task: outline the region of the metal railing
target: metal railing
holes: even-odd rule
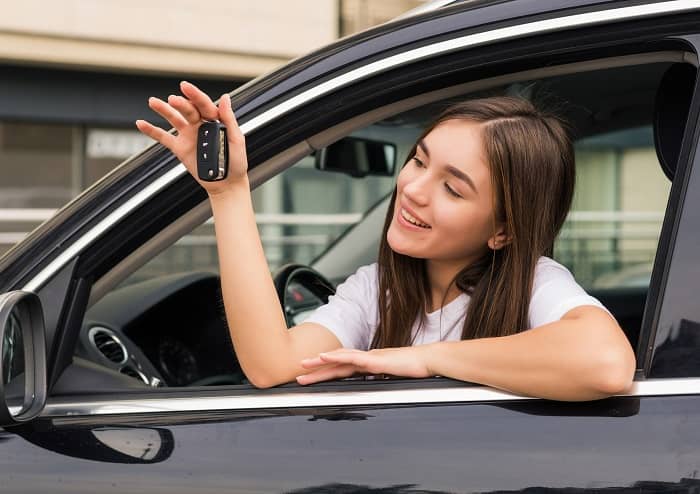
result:
[[[612,211],[571,211],[557,241],[555,257],[572,270],[581,284],[591,287],[605,273],[620,272],[630,268],[636,274],[639,266],[652,265],[664,212]],[[286,262],[308,263],[326,249],[339,235],[362,219],[363,213],[331,214],[297,214],[257,213],[256,219],[270,267],[273,269]],[[149,277],[168,272],[202,269],[217,270],[218,260],[212,218],[196,231],[183,237],[143,268],[142,277]],[[54,209],[0,209],[0,254],[24,238],[29,230],[55,213]]]

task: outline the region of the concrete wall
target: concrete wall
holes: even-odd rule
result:
[[[271,70],[290,59],[330,42],[338,37],[339,21],[338,2],[334,0],[267,0],[263,1],[199,0],[23,0],[4,4],[0,16],[0,62],[135,72],[143,73],[182,74],[231,78],[251,78]]]

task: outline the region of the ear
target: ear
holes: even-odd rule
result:
[[[487,242],[488,246],[491,250],[499,250],[512,242],[513,238],[505,232],[505,228],[500,226],[495,235],[489,238]]]

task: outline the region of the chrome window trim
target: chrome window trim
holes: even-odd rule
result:
[[[305,91],[286,100],[244,123],[240,126],[244,135],[291,111],[323,95],[360,80],[407,63],[457,50],[515,38],[522,36],[552,32],[574,27],[579,27],[616,21],[640,18],[662,13],[668,14],[700,9],[700,3],[696,0],[671,0],[651,4],[614,8],[598,12],[591,12],[548,19],[476,33],[428,45],[382,59],[349,71]],[[185,167],[180,163],[150,184],[101,221],[94,227],[70,246],[24,286],[23,290],[36,291],[75,256],[118,221],[159,191],[186,173]]]
[[[214,397],[178,397],[115,399],[75,401],[57,398],[48,402],[41,417],[96,416],[122,414],[138,414],[219,411],[233,411],[351,406],[377,406],[480,403],[485,402],[510,402],[539,399],[514,394],[484,386],[465,385],[464,387],[438,387],[427,389],[399,390],[377,390],[317,392],[309,392],[307,388],[302,392],[277,393],[260,390],[251,395]],[[617,396],[642,397],[684,395],[700,395],[700,378],[679,378],[639,381],[634,383],[629,392]]]
[[[391,22],[415,16],[440,9],[446,6],[457,2],[457,0],[430,0],[425,3],[391,19],[389,22]],[[465,3],[469,3],[470,0],[466,0]]]
[[[149,198],[187,172],[185,166],[180,164],[162,175],[146,186],[116,209],[75,242],[68,247],[43,270],[24,286],[22,290],[35,292],[76,255],[125,216],[135,209]]]

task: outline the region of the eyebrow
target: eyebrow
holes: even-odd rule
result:
[[[465,182],[474,192],[478,194],[478,192],[474,183],[468,175],[456,167],[452,165],[448,164],[446,167],[447,172],[459,179]],[[420,140],[417,145],[425,154],[429,159],[430,155],[427,146],[424,141],[425,140]]]

